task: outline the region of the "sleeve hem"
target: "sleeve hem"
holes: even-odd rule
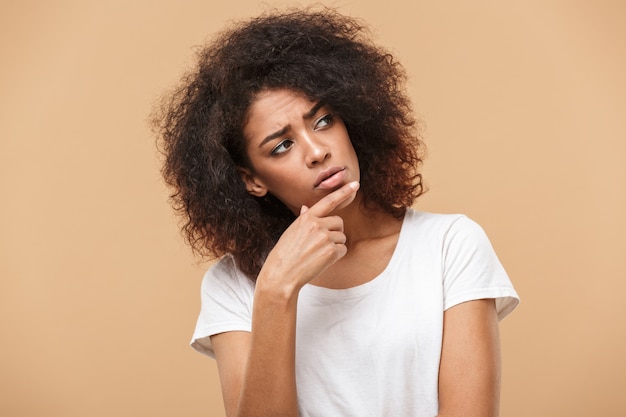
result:
[[[496,309],[498,317],[498,320],[502,320],[516,308],[519,303],[519,297],[515,291],[509,287],[500,288],[478,289],[460,294],[444,302],[444,311],[459,304],[469,301],[484,299],[495,299],[496,303]]]
[[[206,328],[195,332],[189,345],[198,352],[214,359],[215,358],[210,338],[212,336],[221,333],[233,331],[239,331],[250,332],[251,330],[250,326],[242,323],[223,323]]]

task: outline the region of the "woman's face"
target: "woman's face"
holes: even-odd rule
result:
[[[328,108],[320,103],[312,102],[303,94],[285,89],[263,91],[256,96],[249,109],[247,120],[243,130],[250,167],[240,169],[242,177],[250,194],[260,197],[269,192],[279,199],[294,213],[298,214],[303,204],[310,207],[324,196],[346,184],[360,179],[358,160],[343,121]]]

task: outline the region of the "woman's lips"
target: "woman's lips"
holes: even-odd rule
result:
[[[324,190],[333,189],[337,187],[343,183],[345,178],[345,167],[332,167],[321,172],[318,176],[315,183],[315,188]]]

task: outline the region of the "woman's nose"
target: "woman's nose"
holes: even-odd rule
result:
[[[306,149],[306,153],[305,157],[307,165],[311,167],[316,165],[326,160],[330,155],[330,150],[326,144],[321,141],[313,135],[308,135],[305,139]]]

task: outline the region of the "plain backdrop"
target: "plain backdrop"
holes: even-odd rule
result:
[[[9,417],[224,416],[215,363],[187,347],[199,308],[199,281],[208,264],[194,258],[181,237],[159,171],[159,158],[147,120],[155,102],[193,64],[195,49],[230,20],[252,16],[272,7],[296,4],[240,0],[227,1],[70,0],[5,2],[0,3],[0,368],[0,415]],[[391,50],[407,69],[409,92],[422,123],[429,152],[423,172],[430,191],[415,204],[420,210],[466,213],[484,227],[523,300],[518,309],[501,323],[503,354],[502,416],[626,416],[626,305],[623,301],[626,278],[626,1],[517,1],[352,1],[328,3],[371,24],[376,41]]]

